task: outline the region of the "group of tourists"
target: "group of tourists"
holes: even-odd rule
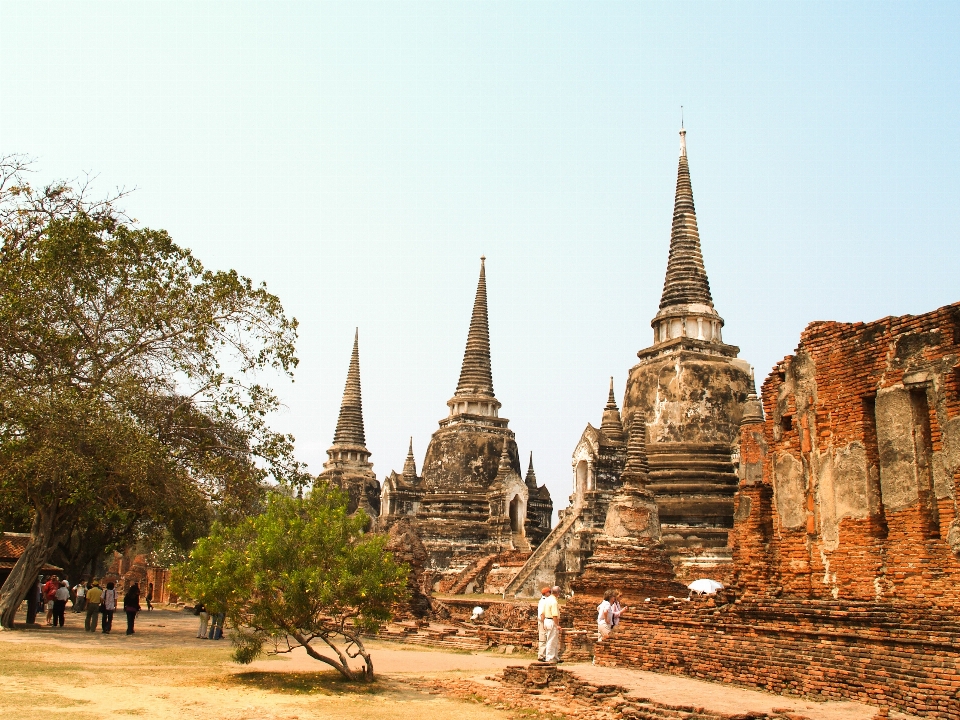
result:
[[[560,615],[559,598],[562,589],[558,586],[542,588],[537,612],[538,628],[538,661],[552,663],[564,662],[560,658]],[[614,588],[605,592],[602,602],[597,606],[598,641],[603,641],[609,636],[612,629],[619,624],[622,612],[627,608],[622,603],[622,593]]]
[[[620,621],[620,617],[625,607],[621,603],[622,594],[619,590],[611,589],[606,591],[603,597],[603,601],[597,606],[598,641],[603,641],[608,637],[611,631]]]
[[[85,632],[96,632],[99,623],[102,634],[109,634],[112,630],[114,614],[118,609],[118,592],[114,581],[106,582],[105,587],[101,587],[99,580],[81,581],[71,589],[66,579],[61,580],[57,575],[39,579],[36,589],[36,603],[46,610],[46,626],[64,628],[66,603],[72,600],[74,613],[85,613],[84,628]],[[126,591],[122,599],[122,608],[126,616],[127,626],[126,635],[135,634],[135,620],[141,609],[140,601],[141,593],[138,583],[134,582]],[[149,583],[145,598],[148,610],[152,610],[153,584]]]
[[[199,617],[198,639],[203,639],[220,640],[223,636],[223,627],[225,619],[225,613],[222,612],[216,613],[209,612],[203,603],[197,601],[193,611],[195,616]]]

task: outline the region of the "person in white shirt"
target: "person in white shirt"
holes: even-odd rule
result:
[[[54,593],[52,621],[53,619],[53,627],[64,627],[64,615],[66,604],[70,597],[70,592],[68,582],[64,579]]]
[[[101,630],[103,634],[111,633],[113,617],[117,606],[117,597],[114,582],[108,582],[102,596],[101,603],[101,612],[102,616],[101,625]]]
[[[543,610],[545,602],[551,593],[550,589],[546,587],[542,589],[542,594],[538,604],[537,615],[538,637],[538,645],[537,660],[541,662],[545,661],[546,645],[546,634],[543,623]]]
[[[546,638],[544,657],[544,662],[556,664],[559,660],[558,654],[559,646],[559,618],[560,614],[558,601],[550,588],[544,588],[544,592],[547,596],[544,601],[542,613],[544,630]]]
[[[73,589],[75,594],[75,598],[73,606],[73,612],[76,613],[82,612],[85,608],[86,600],[86,584],[81,580]]]
[[[615,628],[619,624],[622,613],[627,607],[621,604],[622,594],[620,590],[614,590],[610,599],[611,603],[611,628]]]
[[[611,598],[613,595],[613,591],[609,590],[603,595],[603,600],[597,607],[598,641],[603,641],[609,636],[613,623]]]

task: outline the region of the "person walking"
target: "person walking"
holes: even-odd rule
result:
[[[202,602],[197,602],[194,608],[194,613],[199,616],[199,626],[197,638],[206,639],[207,633],[207,627],[209,619],[209,614]]]
[[[101,628],[103,634],[109,634],[112,629],[113,616],[117,606],[117,597],[114,582],[107,582],[106,588],[103,593],[100,610],[102,615]]]
[[[621,602],[622,594],[620,590],[614,590],[611,600],[611,629],[618,625],[623,611],[627,609]]]
[[[66,605],[70,597],[70,591],[68,585],[68,581],[64,580],[54,594],[52,619],[53,621],[53,627],[64,627],[64,617]]]
[[[208,639],[217,640],[222,639],[222,635],[223,623],[225,619],[225,613],[222,612],[218,613],[210,613],[211,623],[211,627],[208,635]]]
[[[145,598],[148,612],[153,610],[152,602],[154,589],[154,584],[149,582]]]
[[[43,600],[46,612],[46,625],[52,625],[53,609],[54,596],[60,585],[57,575],[50,575],[43,587]]]
[[[544,588],[543,592],[548,595],[543,607],[543,622],[546,638],[544,661],[548,663],[557,663],[559,660],[558,654],[559,644],[559,623],[560,613],[558,601],[551,588]]]
[[[613,594],[613,590],[607,590],[604,595],[602,601],[597,607],[598,642],[602,642],[609,636],[612,626],[612,605],[610,601]]]
[[[73,608],[73,613],[81,613],[85,608],[86,600],[87,582],[81,581],[74,587],[74,592],[75,598]]]
[[[86,632],[95,632],[96,630],[101,600],[104,591],[100,588],[98,580],[93,580],[91,585],[86,594],[86,613],[84,626]]]
[[[543,588],[541,597],[538,603],[537,616],[538,638],[538,644],[537,659],[540,663],[545,661],[546,645],[546,633],[543,622],[544,618],[543,613],[544,606],[551,593],[549,588]]]
[[[123,607],[127,620],[127,627],[126,634],[131,635],[135,633],[134,626],[136,617],[141,608],[139,603],[140,593],[138,584],[134,583],[127,592],[123,599]]]
[[[38,612],[38,608],[42,607],[42,585],[43,587],[42,577],[38,577],[38,581],[31,587],[27,594],[27,607],[26,624],[31,625],[36,624],[36,617]]]

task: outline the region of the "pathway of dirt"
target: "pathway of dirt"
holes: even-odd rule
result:
[[[196,639],[197,618],[182,612],[159,610],[141,613],[135,636],[124,635],[125,624],[118,616],[113,634],[84,633],[81,616],[68,612],[66,629],[36,628],[0,633],[0,715],[13,716],[9,711],[35,710],[55,712],[69,709],[70,716],[85,720],[118,714],[174,720],[201,718],[220,720],[335,717],[356,720],[390,716],[392,720],[431,720],[455,716],[459,720],[571,715],[546,697],[525,697],[499,683],[499,672],[508,665],[526,664],[533,657],[434,650],[381,641],[369,642],[379,682],[369,686],[341,682],[338,675],[300,650],[240,666],[230,660],[230,642]],[[799,715],[825,720],[872,720],[877,709],[852,702],[814,702],[678,676],[579,664],[562,665],[592,684],[613,684],[628,688],[630,694],[669,704],[699,706],[725,713],[769,712],[776,708],[789,708]],[[891,718],[907,718],[891,712]]]
[[[514,715],[480,703],[465,702],[418,690],[386,670],[394,667],[400,676],[432,674],[449,677],[486,671],[496,672],[508,662],[492,654],[471,655],[398,649],[373,643],[375,661],[384,666],[377,682],[369,686],[344,682],[317,661],[301,662],[301,658],[265,660],[243,667],[230,662],[230,642],[196,639],[197,619],[181,612],[158,610],[140,615],[135,635],[125,636],[125,623],[116,618],[112,634],[84,633],[80,616],[68,612],[66,629],[39,628],[0,632],[0,717],[24,717],[30,711],[65,713],[79,720],[96,720],[115,715],[141,716],[163,720],[306,720],[310,718],[337,718],[363,720],[388,716],[393,720],[506,720]]]
[[[614,684],[626,688],[632,695],[670,704],[701,706],[713,711],[732,714],[754,712],[770,713],[776,708],[787,708],[797,713],[823,720],[870,720],[876,716],[878,708],[859,703],[838,701],[817,702],[680,676],[667,675],[624,668],[593,666],[589,664],[573,664],[562,668],[573,672],[579,677],[593,684]],[[891,712],[889,717],[901,720],[913,720],[914,716]]]

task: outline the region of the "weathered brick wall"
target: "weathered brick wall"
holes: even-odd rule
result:
[[[785,358],[764,382],[764,482],[773,489],[772,523],[775,536],[771,547],[782,592],[800,597],[914,600],[958,607],[960,533],[956,526],[956,499],[960,473],[960,376],[960,303],[924,315],[888,318],[868,324],[812,323],[804,332],[795,355]],[[748,553],[740,562],[750,564]]]
[[[947,615],[926,613],[918,618],[912,609],[889,604],[770,600],[715,607],[686,602],[645,604],[627,615],[610,640],[594,645],[597,664],[626,666],[762,688],[776,692],[839,699],[847,698],[937,718],[960,719],[960,664],[956,650],[960,635],[960,626]]]
[[[776,691],[851,698],[934,717],[960,718],[960,625],[953,620],[960,605],[960,525],[956,505],[960,470],[960,302],[923,315],[886,318],[872,323],[813,322],[804,332],[796,352],[779,363],[761,388],[765,420],[740,427],[740,477],[731,547],[734,557],[736,602],[710,609],[699,603],[651,603],[635,606],[614,636],[595,647],[597,663],[617,663],[766,688]]]

